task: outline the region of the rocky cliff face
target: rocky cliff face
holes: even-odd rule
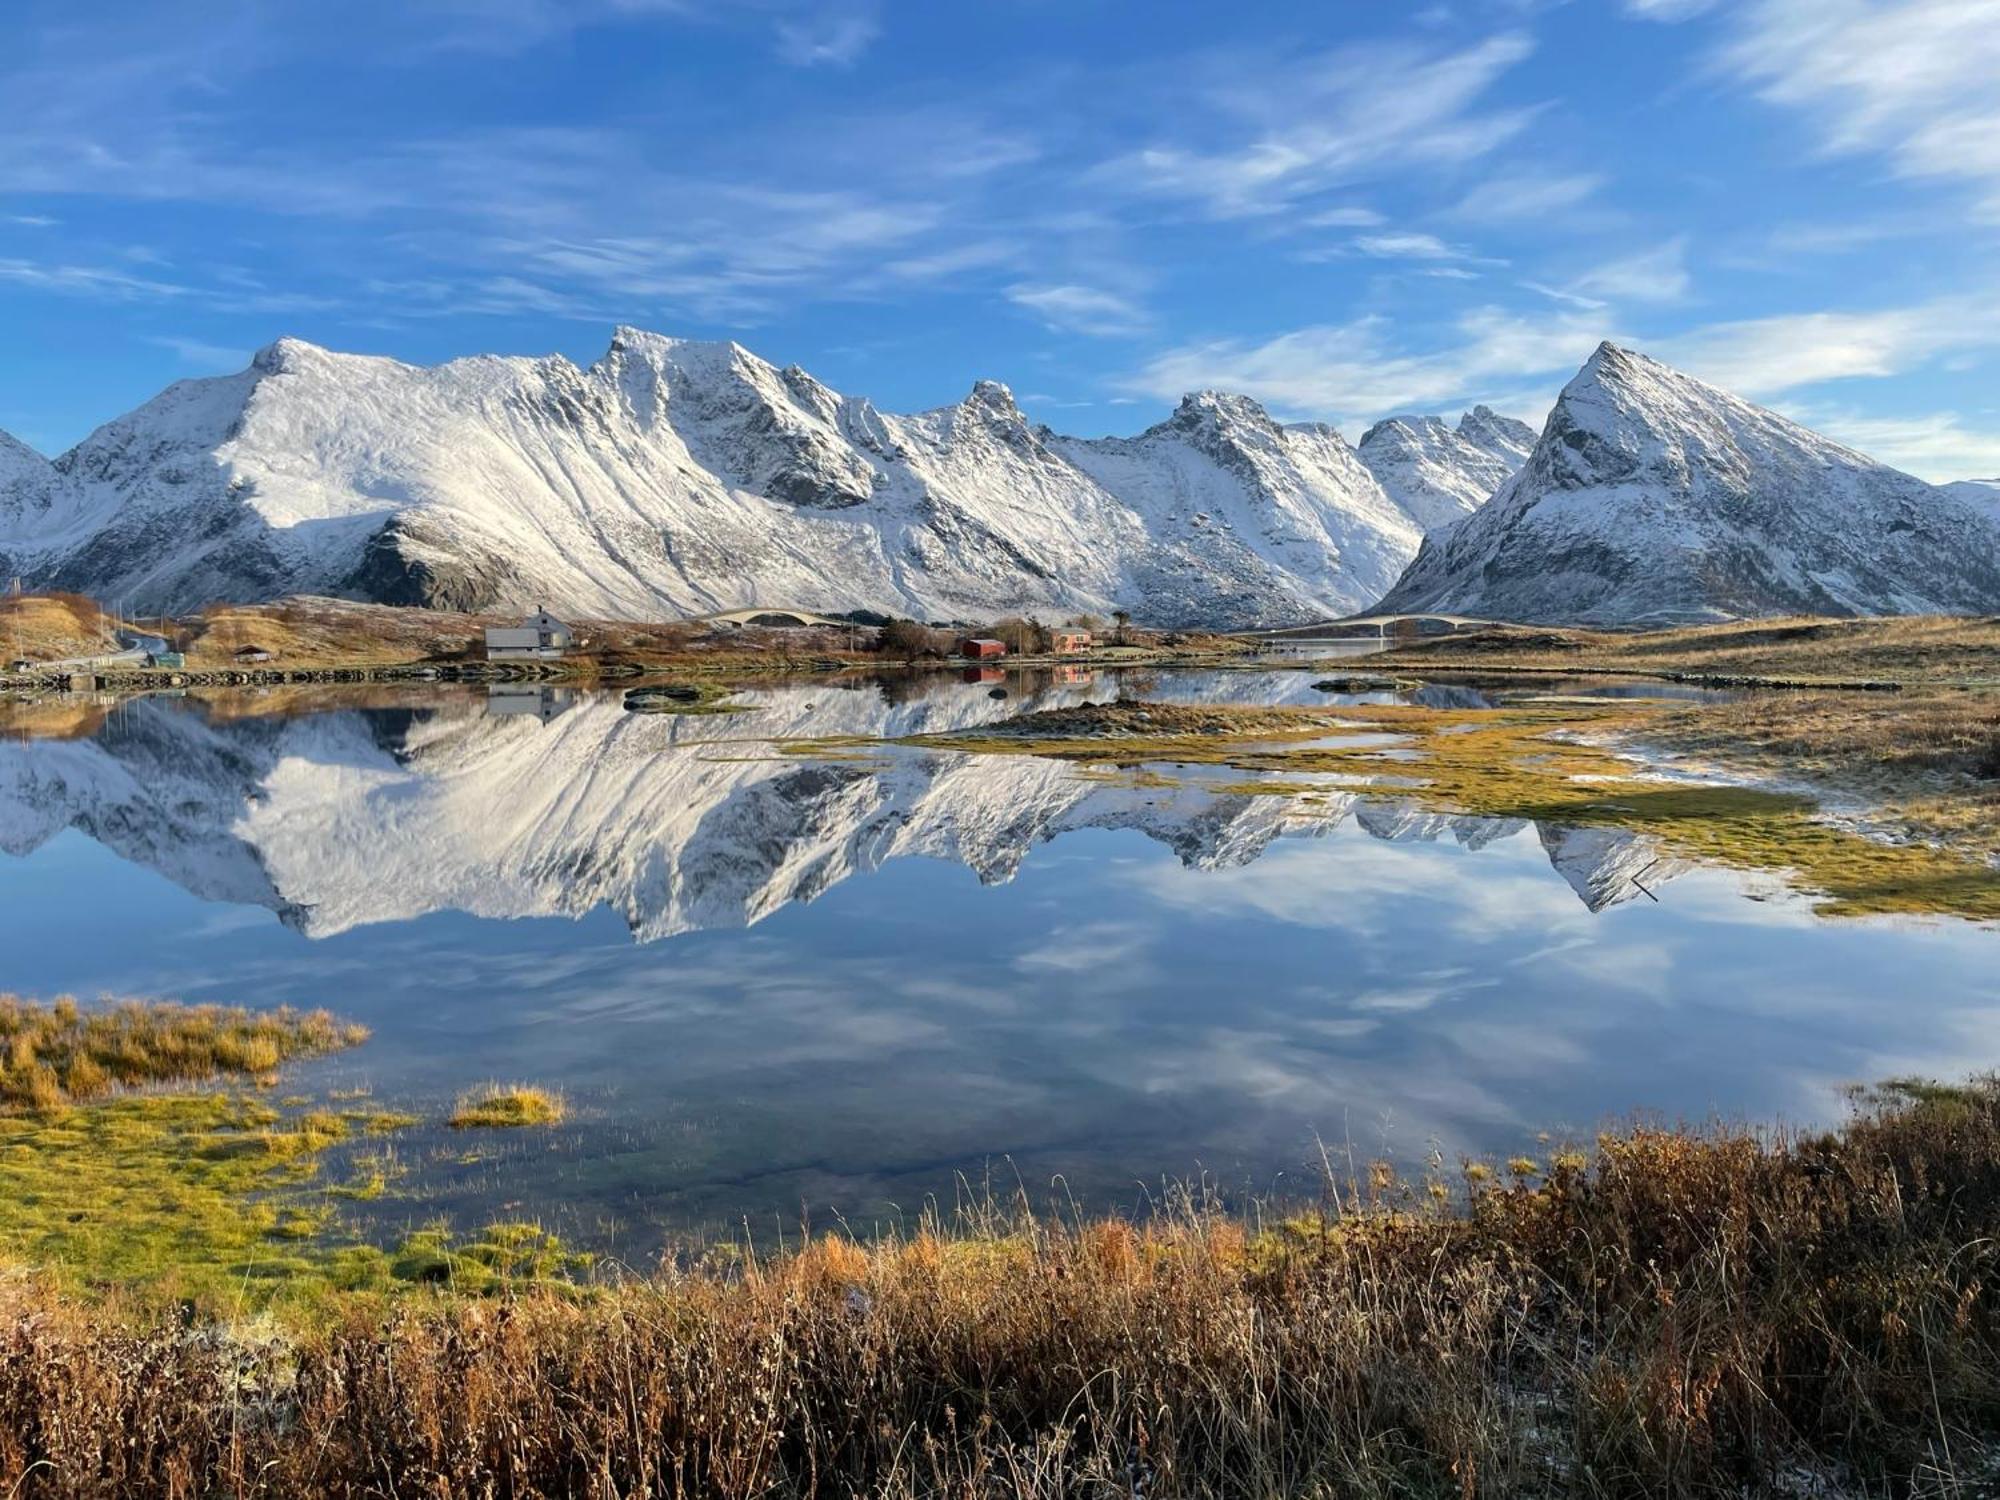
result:
[[[49,464],[0,456],[0,549],[38,584],[77,588],[164,609],[301,592],[345,593],[396,603],[480,609],[548,603],[584,616],[649,617],[767,604],[836,611],[862,608],[933,618],[1128,608],[1150,623],[1248,626],[1357,610],[1385,589],[1416,550],[1420,532],[1330,428],[1280,426],[1242,397],[1192,397],[1172,421],[1124,444],[1064,439],[1028,423],[1003,385],[983,381],[959,404],[912,416],[891,415],[729,343],[697,343],[622,328],[597,364],[481,356],[427,369],[280,340],[237,375],[177,384]]]
[[[1646,625],[1776,614],[1986,613],[2000,607],[2000,525],[1962,498],[1903,474],[1656,361],[1606,343],[1565,387],[1525,467],[1479,512],[1432,539],[1379,606],[1386,611],[1438,611],[1533,622]]]

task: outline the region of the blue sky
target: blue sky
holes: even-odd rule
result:
[[[1375,416],[1486,401],[1533,420],[1601,337],[1629,342],[1933,479],[2000,474],[2000,3],[1990,0],[1450,0],[1441,4],[996,0],[980,5],[884,0],[351,0],[344,5],[8,0],[0,103],[0,426],[52,453],[176,378],[230,370],[278,334],[426,363],[472,352],[601,354],[616,323],[740,342],[898,410],[950,402],[982,375],[1007,380],[1033,416],[1083,434],[1137,430],[1194,387],[1244,390],[1287,418],[1335,419],[1354,437]]]

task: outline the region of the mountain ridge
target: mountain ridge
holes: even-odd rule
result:
[[[388,603],[495,609],[549,600],[577,613],[634,618],[768,604],[948,617],[1033,609],[1069,612],[1131,608],[1158,625],[1283,623],[1361,608],[1387,587],[1416,550],[1422,533],[1330,426],[1279,423],[1249,398],[1200,393],[1136,439],[1071,439],[1030,423],[1003,384],[984,380],[951,405],[899,416],[727,341],[685,340],[620,326],[598,362],[478,354],[427,367],[279,338],[236,374],[178,382],[0,491],[0,559],[39,584],[111,594],[152,609],[307,592],[353,594]]]

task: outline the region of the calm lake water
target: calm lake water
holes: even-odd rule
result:
[[[443,1213],[466,1223],[524,1214],[638,1260],[678,1228],[880,1220],[988,1182],[1106,1210],[1142,1205],[1164,1180],[1204,1176],[1228,1194],[1312,1191],[1321,1142],[1336,1155],[1510,1153],[1626,1115],[1833,1118],[1845,1083],[1907,1073],[1953,1076],[2000,1064],[2000,930],[1949,920],[1823,920],[1776,878],[1681,866],[1621,833],[1432,815],[1330,783],[1304,796],[1244,795],[1227,774],[1200,772],[1168,785],[1047,760],[868,749],[847,759],[796,759],[777,746],[802,737],[928,733],[1124,692],[1177,701],[1325,702],[1310,673],[1276,670],[796,684],[747,690],[754,714],[678,718],[626,714],[617,695],[427,690],[305,700],[315,712],[261,713],[256,702],[134,701],[62,738],[0,740],[0,989],[328,1006],[375,1029],[364,1049],[292,1072],[301,1091],[370,1086],[377,1100],[437,1118],[459,1091],[490,1078],[557,1086],[575,1111],[559,1130],[467,1140],[430,1128],[400,1138],[406,1192],[360,1210],[383,1237]],[[1478,701],[1471,688],[1429,688],[1427,702]]]

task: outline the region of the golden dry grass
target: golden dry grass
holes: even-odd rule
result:
[[[46,1005],[0,994],[0,1110],[51,1110],[144,1084],[202,1082],[221,1077],[255,1078],[270,1074],[288,1059],[358,1045],[368,1034],[365,1028],[339,1022],[325,1011],[300,1012],[285,1008],[261,1013],[233,1007],[130,1001],[87,1009],[68,996]]]
[[[120,650],[113,621],[95,602],[80,595],[64,593],[42,593],[0,596],[0,670],[17,658],[35,662],[95,655]]]
[[[1792,682],[2000,682],[2000,619],[1912,616],[1859,619],[1785,618],[1753,620],[1660,631],[1621,633],[1557,627],[1506,627],[1398,646],[1393,652],[1368,658],[1368,665],[1439,669],[1457,666],[1481,670],[1511,667],[1569,671],[1580,669],[1772,678]]]
[[[18,1278],[0,1283],[0,1492],[27,1500],[228,1496],[920,1496],[1390,1497],[1985,1493],[2000,1416],[2000,1090],[1986,1079],[1965,1087],[1905,1084],[1860,1101],[1857,1117],[1835,1133],[1627,1127],[1582,1150],[1404,1180],[1385,1164],[1364,1164],[1304,1213],[1247,1222],[1194,1202],[1147,1222],[1066,1223],[1002,1212],[877,1242],[817,1238],[776,1258],[712,1254],[594,1294],[362,1297],[308,1327],[154,1320]]]

